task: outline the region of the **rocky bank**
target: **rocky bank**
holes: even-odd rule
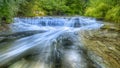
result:
[[[107,23],[109,24],[106,24],[98,30],[86,31],[81,32],[80,35],[81,33],[80,37],[82,37],[82,41],[85,49],[87,52],[87,54],[92,61],[100,67],[97,68],[120,68],[120,25],[111,24]]]

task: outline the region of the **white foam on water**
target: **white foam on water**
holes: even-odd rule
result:
[[[36,63],[35,61],[31,61],[31,63],[28,62],[27,65],[28,65],[27,67],[24,65],[22,63],[20,68],[25,68],[29,67],[34,68],[53,68],[54,66],[54,62],[52,56],[54,57],[54,52],[60,57],[62,56],[59,56],[59,52],[56,52],[60,49],[60,51],[64,52],[62,55],[63,55],[62,59],[62,63],[65,63],[61,65],[61,68],[86,68],[86,64],[85,59],[82,55],[78,53],[78,51],[73,49],[69,49],[68,51],[63,49],[64,51],[60,48],[59,49],[59,45],[65,47],[61,44],[59,44],[58,40],[60,36],[66,33],[72,33],[74,34],[70,36],[72,36],[75,34],[73,33],[82,30],[88,30],[99,29],[99,28],[104,25],[94,19],[79,17],[60,17],[56,18],[52,17],[37,17],[35,18],[14,18],[14,22],[15,23],[11,24],[11,30],[14,32],[28,31],[33,30],[45,30],[46,32],[38,34],[37,34],[30,36],[15,40],[16,41],[11,44],[13,47],[8,48],[7,50],[2,53],[0,53],[0,65],[7,63],[9,61],[13,60],[18,57],[20,57],[24,55],[28,55],[35,52],[38,54]],[[15,68],[16,67],[14,63],[11,67],[11,68]],[[74,43],[76,42],[71,42]],[[37,67],[38,66],[40,67]]]

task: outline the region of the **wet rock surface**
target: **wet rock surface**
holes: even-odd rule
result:
[[[45,54],[44,50],[42,54],[42,52],[43,51],[38,48],[36,50],[36,47],[31,50],[33,51],[29,50],[31,52],[26,51],[27,53],[23,53],[25,54],[18,56],[20,57],[16,57],[0,67],[1,68],[28,68],[26,67],[35,68],[39,68],[37,67],[44,68],[68,68],[66,67],[73,68],[78,68],[76,67],[85,68],[97,68],[97,65],[92,62],[89,58],[85,52],[86,52],[81,46],[81,45],[77,37],[79,37],[76,34],[72,33],[63,33],[63,34],[59,36],[56,40],[53,40],[53,44],[52,42],[50,49],[51,48],[50,52],[49,50],[49,47],[47,47],[45,51],[49,51],[49,52],[46,52]],[[30,54],[27,54],[28,52]],[[48,58],[47,56],[48,54]]]
[[[3,42],[9,40],[7,41],[12,40],[19,39],[20,38],[29,36],[40,33],[47,32],[45,31],[39,30],[35,30],[33,31],[25,31],[12,33],[8,33],[2,34],[1,32],[0,37],[0,42]]]
[[[82,36],[82,41],[84,45],[84,47],[87,51],[88,56],[90,57],[93,62],[100,66],[100,68],[120,68],[120,30],[118,24],[117,26],[108,24],[106,26],[106,24],[102,27],[100,28],[102,29],[95,31],[85,31],[80,33],[82,33],[81,38]]]
[[[102,23],[95,20],[87,19],[80,17],[78,18],[74,17],[70,19],[72,20],[60,18],[60,19],[53,18],[33,19],[22,19],[16,18],[16,23],[13,23],[12,28],[10,29],[14,30],[12,31],[17,33],[1,34],[0,37],[0,68],[120,68],[120,61],[119,63],[120,57],[120,41],[119,43],[120,37],[120,33],[119,26],[117,26],[117,27],[112,24],[107,24],[103,25]],[[35,31],[34,33],[34,30],[47,30],[47,32],[43,32]],[[32,32],[30,31],[29,33],[29,30],[33,30]],[[98,28],[102,27],[101,28],[101,29]]]

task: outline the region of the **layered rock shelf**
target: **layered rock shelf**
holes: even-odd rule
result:
[[[103,28],[102,26],[100,30],[94,31],[85,31],[80,33],[82,33],[81,38],[82,36],[82,41],[86,50],[87,50],[87,53],[88,55],[94,63],[100,66],[100,68],[120,68],[120,33],[119,26],[112,25],[108,24],[110,25],[104,25]]]

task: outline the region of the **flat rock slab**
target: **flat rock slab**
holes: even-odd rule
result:
[[[120,33],[118,28],[117,30],[115,29],[111,30],[111,27],[110,29],[108,28],[101,28],[101,29],[97,31],[93,31],[89,32],[90,31],[83,32],[82,36],[81,34],[82,38],[82,42],[84,43],[85,47],[88,52],[89,57],[102,68],[120,68]]]

